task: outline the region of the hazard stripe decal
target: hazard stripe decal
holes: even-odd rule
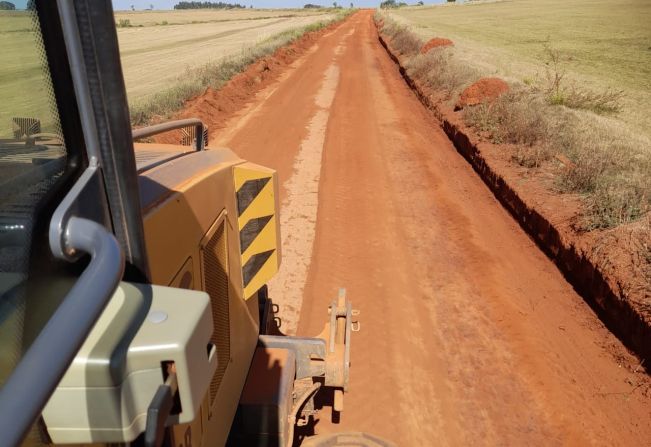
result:
[[[246,181],[237,192],[238,216],[241,216],[243,213],[259,194],[266,185],[271,179],[270,177]]]
[[[245,288],[250,282],[254,276],[261,268],[267,260],[268,260],[275,250],[271,250],[253,255],[249,260],[243,267],[243,280]]]
[[[274,216],[271,215],[249,220],[244,227],[240,232],[240,241],[241,253],[244,253],[258,235],[264,228],[273,217]]]
[[[277,220],[275,181],[275,171],[249,163],[234,167],[234,178],[237,203],[237,221],[239,232],[244,297],[249,298],[277,272],[280,259],[278,247],[279,239]]]

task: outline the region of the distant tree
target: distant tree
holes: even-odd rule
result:
[[[0,1],[0,10],[15,10],[15,4],[12,3],[7,1]]]
[[[131,8],[132,9],[130,10],[135,11],[135,7],[132,3]]]
[[[417,4],[417,6],[423,6],[424,4],[424,2],[423,1],[419,1]]]
[[[354,6],[352,1],[350,4],[350,5],[351,10]]]
[[[304,9],[318,9],[322,7],[319,5],[309,3],[304,5]]]
[[[380,3],[380,8],[382,9],[386,9],[397,8],[398,6],[396,2],[396,0],[386,0]]]
[[[333,3],[333,7],[336,9],[338,6],[336,1],[334,2]]]
[[[35,0],[28,0],[26,6],[26,10],[35,10],[36,8],[35,4]]]
[[[152,4],[150,4],[150,8],[148,9],[153,10],[154,9],[154,5]]]

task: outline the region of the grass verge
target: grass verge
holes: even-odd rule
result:
[[[494,143],[515,145],[514,161],[527,168],[551,171],[554,177],[553,187],[560,193],[573,193],[581,195],[586,204],[580,229],[587,230],[611,228],[641,219],[651,211],[651,144],[646,136],[632,134],[619,126],[617,121],[606,115],[616,113],[621,107],[619,100],[621,92],[611,90],[593,91],[565,82],[561,53],[546,46],[549,57],[543,64],[547,76],[537,82],[510,84],[511,90],[496,101],[466,108],[462,112],[465,123]],[[440,92],[453,103],[464,88],[480,78],[483,73],[457,57],[454,47],[437,48],[420,55],[420,48],[424,42],[407,27],[378,12],[376,20],[382,27],[382,33],[390,39],[392,46],[405,57],[405,66],[410,76],[419,80],[432,89]]]
[[[529,150],[539,148],[542,153],[550,154],[538,140],[532,144],[492,145],[482,141],[481,135],[463,123],[463,116],[446,103],[445,91],[434,90],[421,78],[416,78],[408,64],[414,58],[400,54],[389,37],[381,32],[380,42],[398,66],[405,80],[423,104],[431,110],[455,148],[469,163],[505,208],[557,266],[574,288],[587,302],[611,331],[645,363],[651,358],[651,248],[651,213],[637,222],[608,230],[585,232],[576,230],[576,218],[580,209],[578,197],[562,199],[552,193],[542,193],[540,186],[548,185],[549,169],[535,173],[520,169],[515,170],[504,165],[504,161],[516,154],[515,149]],[[520,107],[529,107],[526,101],[527,90],[521,97],[516,90],[511,92],[512,100],[521,102]],[[549,105],[548,99],[541,95],[532,107],[541,110]],[[571,160],[559,153],[554,157],[565,166],[573,165]],[[487,119],[492,119],[492,113],[486,113]],[[511,101],[503,101],[507,106]]]
[[[143,101],[135,101],[130,104],[130,110],[132,125],[139,126],[147,124],[154,118],[165,118],[181,108],[187,100],[202,93],[207,88],[219,89],[234,76],[243,71],[251,64],[300,38],[306,33],[320,30],[336,22],[343,20],[355,10],[344,10],[331,20],[321,21],[299,28],[287,30],[272,36],[254,45],[244,48],[239,54],[225,58],[218,62],[209,64],[190,70],[183,74],[173,86],[154,95]]]

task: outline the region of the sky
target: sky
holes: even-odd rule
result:
[[[307,3],[311,3],[326,6],[331,6],[333,1],[327,0],[220,0],[224,2],[239,3],[248,6],[253,5],[254,8],[301,8]],[[115,10],[130,10],[132,4],[138,10],[147,9],[150,5],[154,5],[154,9],[170,9],[181,0],[112,0],[113,6]],[[352,0],[355,7],[377,7],[382,0]],[[24,9],[28,0],[8,0],[16,5],[17,9]],[[351,0],[340,0],[337,2],[343,6],[349,6]],[[432,0],[423,2],[427,4],[442,3],[446,0]],[[401,0],[414,5],[419,0]],[[211,0],[217,2],[219,0]]]

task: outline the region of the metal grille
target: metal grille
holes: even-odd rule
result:
[[[195,144],[196,140],[196,126],[189,126],[181,129],[181,139],[180,144],[186,146],[191,146]],[[208,142],[208,127],[204,125],[203,129],[203,140],[205,146]]]
[[[31,135],[41,133],[41,123],[39,119],[33,118],[24,118],[16,117],[12,119],[13,134],[15,138],[20,139],[27,137]]]
[[[205,290],[209,295],[211,300],[214,330],[212,341],[217,347],[218,367],[211,384],[210,393],[211,406],[215,398],[230,359],[230,338],[227,257],[226,237],[224,223],[222,222],[203,248],[203,269]]]

